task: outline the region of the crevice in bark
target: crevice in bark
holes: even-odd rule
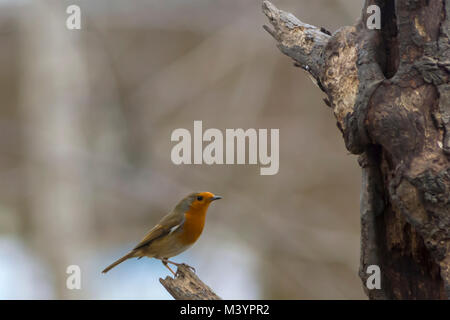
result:
[[[397,20],[395,10],[395,1],[387,1],[382,3],[381,10],[382,13],[381,18],[381,33],[383,41],[384,50],[381,51],[384,53],[383,60],[384,63],[380,63],[381,66],[383,66],[383,72],[384,76],[388,79],[392,78],[395,74],[398,68],[399,62],[398,40],[397,37],[398,33],[397,28]]]
[[[445,297],[444,288],[444,284],[440,275],[440,268],[438,264],[434,262],[424,242],[424,240],[411,224],[405,221],[401,214],[389,205],[383,213],[383,219],[378,221],[377,227],[379,228],[380,235],[379,239],[384,239],[381,259],[383,274],[383,281],[390,281],[386,286],[385,292],[388,299],[402,299],[405,297],[414,297],[414,299],[440,299]]]

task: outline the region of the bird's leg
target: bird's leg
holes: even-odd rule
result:
[[[176,275],[176,273],[170,268],[168,264],[168,260],[166,259],[161,259],[162,262],[164,266],[170,270],[175,277]]]
[[[183,265],[189,268],[194,272],[196,271],[194,267],[191,266],[184,263],[178,263],[171,261],[167,259],[165,259],[166,263],[169,263],[174,265],[178,267],[181,265]]]

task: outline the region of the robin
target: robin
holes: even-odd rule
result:
[[[165,267],[166,266],[175,276],[175,272],[169,267],[168,263],[178,266],[181,264],[168,260],[168,258],[175,256],[186,250],[195,243],[203,231],[205,220],[207,210],[211,202],[223,198],[208,192],[191,193],[179,202],[172,211],[162,218],[157,225],[152,228],[137,246],[124,256],[113,263],[101,272],[105,273],[127,259],[136,257],[140,259],[145,256],[152,258],[160,259]]]

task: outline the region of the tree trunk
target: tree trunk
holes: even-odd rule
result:
[[[347,147],[351,153],[358,154],[363,176],[361,195],[361,253],[360,276],[367,295],[372,299],[450,299],[450,88],[449,84],[450,62],[449,38],[450,16],[450,0],[367,0],[364,5],[361,18],[354,26],[344,27],[331,34],[325,30],[301,22],[291,14],[279,10],[268,1],[264,1],[263,10],[274,28],[264,27],[277,40],[279,49],[294,60],[296,65],[309,72],[327,95],[325,101],[333,110]],[[367,267],[371,265],[378,265],[381,271],[381,289],[366,288]],[[368,29],[367,20],[373,13],[366,13],[369,5],[377,5],[381,10],[381,29]]]

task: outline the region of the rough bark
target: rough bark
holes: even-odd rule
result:
[[[220,300],[221,298],[216,294],[205,284],[200,280],[197,276],[188,266],[184,265],[180,265],[177,269],[175,278],[168,276],[164,279],[160,278],[160,282],[173,297],[177,300]]]
[[[76,261],[81,261],[92,234],[91,227],[95,222],[90,210],[92,184],[85,176],[89,166],[83,158],[73,156],[71,149],[84,150],[88,148],[84,134],[84,120],[90,112],[88,105],[89,98],[88,71],[85,67],[81,48],[82,44],[80,33],[73,33],[69,36],[65,28],[55,28],[55,24],[65,20],[65,10],[59,2],[36,1],[30,3],[27,9],[20,10],[17,26],[20,31],[18,38],[20,51],[16,58],[21,68],[18,76],[20,89],[18,94],[17,111],[19,115],[20,131],[17,149],[23,162],[22,178],[24,182],[20,192],[25,197],[20,202],[23,207],[22,212],[27,218],[27,229],[23,235],[32,251],[44,261],[48,262],[50,273],[54,275],[55,294],[58,299],[74,299],[83,297],[82,290],[68,290],[66,284],[67,275],[64,271]],[[10,140],[10,134],[3,137]],[[39,29],[35,26],[39,20]]]
[[[281,51],[314,77],[320,87],[327,95],[326,103],[332,108],[349,152],[360,155],[359,162],[362,168],[361,213],[361,253],[360,274],[366,294],[372,299],[450,299],[450,88],[449,84],[450,62],[449,38],[450,26],[450,0],[372,0],[364,3],[361,19],[353,26],[341,28],[331,35],[323,29],[305,24],[289,13],[283,12],[267,1],[263,1],[263,10],[273,27],[264,27],[276,40]],[[368,290],[365,285],[368,276],[366,270],[369,265],[379,265],[382,274],[381,289]],[[367,7],[374,4],[381,8],[381,30],[369,30],[366,25],[368,16]]]

